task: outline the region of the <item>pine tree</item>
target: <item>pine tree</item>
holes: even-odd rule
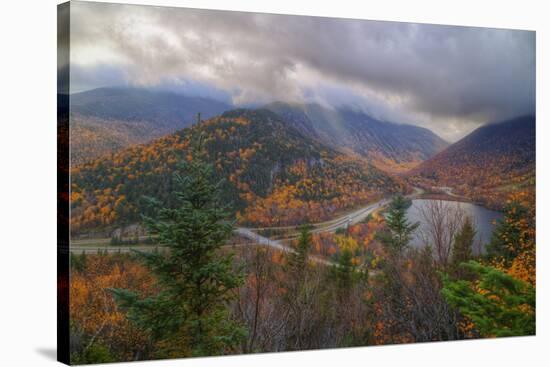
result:
[[[452,257],[450,267],[451,273],[458,278],[463,278],[468,275],[468,271],[459,265],[472,259],[472,249],[474,240],[476,233],[471,220],[470,217],[466,217],[464,222],[460,231],[456,236],[454,240],[452,252]]]
[[[517,257],[527,247],[534,247],[534,216],[530,215],[528,208],[516,201],[512,201],[506,205],[504,212],[504,216],[499,222],[493,233],[490,244],[487,247],[487,254],[493,258],[502,258],[505,262],[509,266],[513,259]]]
[[[347,295],[355,282],[359,280],[361,276],[367,277],[366,269],[359,271],[353,261],[354,253],[356,253],[359,245],[355,239],[348,235],[337,235],[335,239],[339,249],[339,253],[336,265],[331,269],[341,296],[343,297]]]
[[[338,259],[338,262],[334,269],[338,288],[344,295],[350,289],[354,279],[353,280],[355,269],[352,260],[353,256],[350,250],[346,249],[341,252],[341,253]]]
[[[528,283],[519,280],[492,267],[481,265],[473,261],[461,265],[477,276],[473,281],[461,280],[454,281],[445,276],[443,280],[444,284],[442,293],[449,304],[457,308],[461,314],[471,319],[479,333],[484,337],[535,335],[536,328],[536,299],[535,288]]]
[[[311,283],[311,268],[308,262],[309,253],[312,241],[311,238],[310,226],[301,226],[299,236],[293,251],[287,253],[284,268],[286,276],[283,283],[281,285],[286,291],[283,297],[283,304],[287,311],[288,315],[284,330],[285,336],[286,349],[291,350],[299,350],[306,347],[308,340],[306,336],[310,328],[314,327],[314,325],[308,325],[306,320],[314,301],[314,293],[315,284]]]
[[[86,267],[87,258],[85,253],[84,251],[79,255],[72,252],[70,254],[70,261],[71,269],[74,269],[75,271],[82,272]]]
[[[223,255],[218,251],[232,235],[234,225],[227,220],[226,209],[220,204],[219,191],[220,184],[212,183],[213,168],[204,161],[200,142],[194,151],[192,160],[181,164],[180,172],[174,173],[175,190],[172,194],[175,206],[171,208],[160,208],[156,200],[149,200],[157,208],[155,216],[143,218],[150,233],[157,236],[158,241],[165,251],[137,252],[138,256],[156,276],[158,293],[145,298],[129,290],[119,289],[112,290],[119,305],[138,326],[149,331],[162,356],[176,357],[190,355],[195,356],[221,354],[236,347],[245,331],[231,320],[227,311],[227,303],[234,298],[233,290],[242,283],[242,272],[234,270],[232,255]]]
[[[392,200],[386,219],[386,223],[388,231],[378,235],[378,237],[387,249],[394,254],[401,254],[407,247],[411,239],[413,233],[419,225],[419,223],[409,223],[406,216],[406,210],[409,205],[410,207],[410,201],[408,201],[401,195],[397,195]]]
[[[287,269],[290,274],[297,280],[301,281],[303,279],[304,275],[307,265],[308,257],[310,249],[312,242],[311,231],[311,227],[303,224],[300,228],[299,236],[295,247],[293,252],[289,252],[287,256]]]

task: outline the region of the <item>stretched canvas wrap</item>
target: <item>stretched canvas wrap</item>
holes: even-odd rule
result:
[[[63,363],[77,364],[209,356],[535,335],[535,32],[530,31],[114,4],[73,1],[58,6],[58,356]]]

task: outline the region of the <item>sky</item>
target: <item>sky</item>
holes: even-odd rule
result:
[[[298,103],[317,103],[330,108],[348,106],[361,109],[379,119],[401,123],[410,123],[428,128],[450,142],[457,140],[482,124],[535,113],[535,32],[527,31],[314,17],[82,2],[71,2],[71,41],[70,45],[71,93],[106,86],[126,86],[168,89],[192,95],[207,96],[244,106],[254,106],[275,101]]]

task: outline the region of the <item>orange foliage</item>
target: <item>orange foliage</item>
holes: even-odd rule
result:
[[[519,239],[519,243],[513,242],[512,239],[504,238],[501,239],[511,248],[519,248],[518,255],[514,258],[509,266],[505,266],[502,262],[498,262],[494,265],[501,270],[516,278],[529,283],[535,286],[536,282],[536,250],[535,241],[536,237],[535,220],[535,197],[534,192],[520,192],[509,195],[508,202],[516,202],[528,209],[528,218],[522,218],[515,223],[508,223],[514,225],[520,232]],[[513,212],[515,208],[508,209]]]
[[[247,199],[249,206],[237,217],[241,223],[262,226],[277,226],[294,225],[305,222],[319,222],[333,217],[336,212],[362,205],[378,200],[388,191],[393,192],[403,190],[405,186],[396,180],[392,182],[388,180],[386,175],[366,163],[338,155],[333,161],[326,159],[322,164],[310,165],[305,160],[300,160],[288,168],[288,174],[295,178],[295,183],[288,180],[277,180],[271,193],[265,197],[249,195],[242,197]]]
[[[123,360],[130,360],[134,358],[134,352],[136,348],[141,348],[147,341],[147,334],[131,325],[123,313],[119,312],[112,296],[107,288],[125,288],[137,290],[146,293],[151,293],[153,284],[150,273],[142,265],[130,260],[115,260],[112,256],[96,255],[87,255],[84,269],[80,271],[72,271],[70,282],[70,317],[72,325],[79,332],[97,341],[104,340],[106,345],[116,345],[118,350],[124,351],[125,355],[119,357]]]

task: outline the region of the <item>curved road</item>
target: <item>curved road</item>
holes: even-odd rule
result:
[[[385,198],[376,202],[347,214],[341,216],[329,221],[315,224],[311,233],[334,232],[339,228],[348,226],[359,223],[376,210],[388,204],[391,199]],[[70,251],[76,253],[104,251],[111,253],[115,253],[119,252],[123,253],[128,252],[132,249],[144,251],[148,251],[158,247],[154,246],[109,246],[110,239],[96,239],[91,246],[89,240],[79,240],[71,241]],[[283,243],[284,239],[271,239],[260,235],[254,232],[254,228],[236,227],[235,233],[254,242],[251,245],[267,246],[285,252],[294,251],[291,247]],[[311,258],[314,262],[327,265],[333,264],[332,262],[321,258],[312,256]],[[422,194],[423,190],[415,187],[414,192],[407,197],[413,198]],[[280,228],[297,228],[295,227],[277,227]]]

